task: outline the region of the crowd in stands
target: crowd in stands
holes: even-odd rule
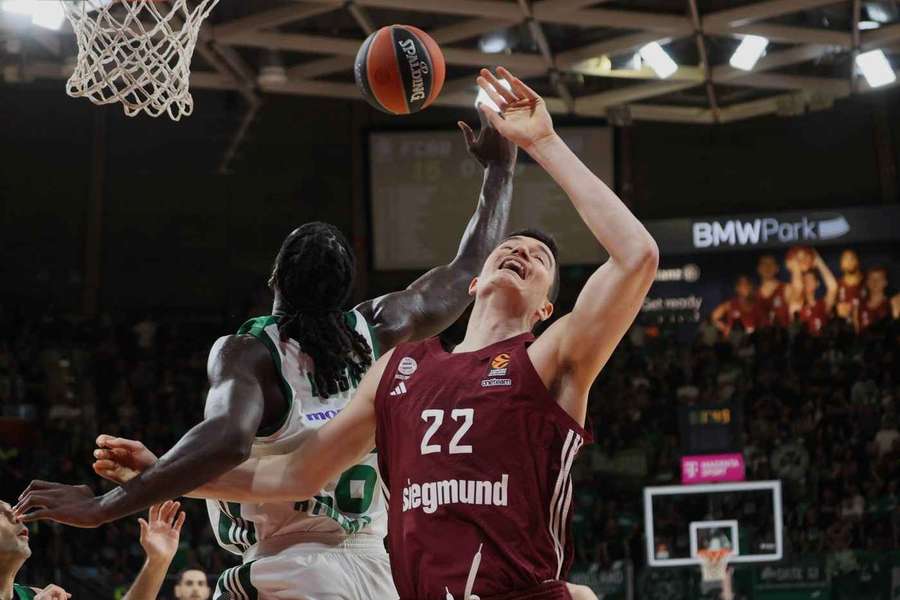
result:
[[[593,389],[589,411],[597,443],[585,449],[576,476],[576,561],[582,568],[603,570],[626,558],[639,568],[646,563],[641,489],[645,485],[680,484],[682,446],[679,434],[678,406],[736,406],[744,413],[741,444],[749,480],[781,479],[784,491],[786,555],[818,554],[833,557],[829,564],[853,569],[853,551],[900,550],[900,432],[897,425],[900,406],[900,322],[886,307],[884,269],[872,269],[867,276],[857,272],[855,295],[838,295],[818,322],[805,318],[797,306],[793,319],[764,300],[750,277],[739,278],[737,299],[724,303],[729,309],[746,301],[745,311],[718,310],[701,323],[692,341],[655,325],[636,325],[616,351]],[[875,315],[859,316],[871,295],[864,284],[879,294],[872,305],[885,306]],[[760,278],[764,284],[769,258],[760,259]],[[824,265],[816,254],[809,255],[811,265]],[[842,264],[857,260],[845,253]],[[779,295],[790,284],[780,284]],[[686,534],[677,543],[688,544]],[[630,462],[614,460],[625,455]]]
[[[218,320],[187,325],[145,317],[122,323],[106,318],[87,320],[49,316],[32,317],[0,310],[0,427],[0,476],[3,499],[14,504],[16,495],[33,479],[90,484],[95,491],[104,491],[112,485],[100,480],[91,469],[94,440],[100,432],[143,440],[148,447],[159,452],[170,448],[182,433],[202,417],[206,385],[206,357],[210,343],[224,331],[225,323]],[[65,573],[96,580],[121,595],[134,578],[144,559],[136,516],[95,529],[73,529],[45,521],[33,525],[31,540],[33,555],[17,579],[29,582],[60,581]],[[210,529],[205,505],[199,501],[184,501],[182,509],[188,514],[170,574],[198,565],[208,573],[217,573],[237,563],[237,557],[219,549]],[[162,598],[173,598],[172,586],[165,586]]]
[[[577,568],[600,570],[628,558],[639,568],[645,562],[641,486],[679,483],[681,450],[676,407],[686,404],[712,405],[737,402],[744,412],[742,443],[749,479],[782,479],[784,487],[786,544],[789,553],[838,553],[856,549],[897,549],[900,530],[900,467],[898,323],[886,313],[860,327],[858,299],[848,312],[813,327],[808,319],[741,325],[741,318],[718,314],[703,322],[690,344],[671,331],[651,325],[634,325],[593,388],[589,416],[597,443],[584,450],[575,471],[574,526]],[[109,488],[90,469],[94,440],[100,432],[141,440],[156,453],[166,451],[202,414],[206,384],[205,358],[213,339],[240,324],[224,318],[200,322],[148,317],[124,321],[25,315],[0,309],[0,471],[3,499],[11,503],[32,478],[91,485],[97,491]],[[36,524],[31,538],[34,556],[19,576],[24,581],[52,581],[62,572],[78,573],[123,590],[141,567],[142,557],[136,517],[91,530],[76,530],[48,523]],[[238,561],[216,545],[203,502],[185,500],[186,521],[172,573],[196,565],[213,576]],[[609,470],[616,457],[635,450],[636,461],[617,474]],[[843,311],[836,291],[833,311]],[[162,597],[171,598],[171,585]]]

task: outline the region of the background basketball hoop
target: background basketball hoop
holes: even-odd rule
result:
[[[62,0],[65,12],[74,30],[78,46],[78,57],[74,72],[67,83],[67,93],[73,97],[85,97],[98,105],[122,102],[126,115],[133,116],[143,112],[155,117],[167,113],[175,121],[193,112],[193,100],[189,90],[190,65],[201,25],[219,0],[204,0],[191,4],[183,0]]]
[[[725,548],[721,549],[706,549],[698,550],[697,555],[701,562],[702,580],[705,582],[720,582],[725,578],[728,560],[732,550]]]

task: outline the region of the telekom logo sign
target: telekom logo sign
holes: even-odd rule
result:
[[[740,481],[745,480],[745,464],[742,454],[738,453],[689,456],[683,456],[681,460],[682,474],[682,484]]]

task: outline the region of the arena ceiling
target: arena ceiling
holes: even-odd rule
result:
[[[447,82],[437,104],[471,107],[475,96],[474,77],[480,66],[503,64],[545,95],[553,112],[608,119],[622,125],[636,119],[694,123],[731,122],[768,114],[792,115],[831,106],[835,100],[872,91],[854,64],[857,53],[880,48],[894,65],[900,65],[900,6],[896,0],[418,0],[222,0],[203,28],[193,64],[192,88],[239,91],[254,108],[262,93],[361,99],[351,76],[354,58],[362,40],[378,27],[395,23],[413,24],[429,32],[442,46],[448,65]],[[74,54],[74,42],[67,24],[59,33],[21,25],[0,12],[0,33],[6,40],[0,53],[7,83],[41,78],[64,79]],[[680,68],[664,81],[646,64],[636,69],[633,58],[638,49],[653,41],[661,43]],[[770,40],[766,53],[749,72],[731,67],[728,61],[744,35],[758,35]]]

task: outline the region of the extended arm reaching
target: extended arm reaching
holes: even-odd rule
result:
[[[207,399],[205,419],[186,433],[179,442],[152,466],[120,487],[96,498],[91,494],[85,495],[85,486],[72,486],[34,481],[20,499],[15,511],[26,521],[48,519],[75,526],[92,527],[132,514],[164,500],[175,498],[224,473],[246,460],[265,410],[261,382],[271,381],[275,377],[274,366],[264,346],[256,340],[247,336],[230,336],[219,339],[211,350],[208,365],[210,388]]]
[[[311,430],[296,449],[291,454],[253,458],[192,492],[190,497],[209,498],[233,502],[254,502],[297,501],[310,498],[322,489],[328,482],[336,479],[374,448],[376,423],[374,400],[381,377],[391,356],[392,350],[380,358],[366,374],[351,402],[331,421],[317,430]]]
[[[146,554],[146,560],[134,582],[122,600],[156,600],[163,584],[168,570],[177,551],[180,534],[185,518],[185,513],[179,511],[180,506],[178,502],[168,501],[161,505],[150,507],[148,520],[140,519],[140,543]]]
[[[590,278],[580,294],[572,313],[560,319],[541,336],[529,352],[548,388],[558,390],[558,402],[577,421],[584,423],[587,399],[587,390],[636,316],[653,279],[658,263],[658,249],[650,234],[608,186],[589,170],[554,131],[551,118],[542,99],[532,89],[501,67],[497,73],[511,84],[511,90],[506,90],[488,70],[482,69],[479,84],[502,110],[499,114],[482,105],[483,111],[500,133],[527,151],[564,190],[586,225],[609,254],[609,258]]]
[[[456,256],[449,264],[434,268],[415,281],[404,290],[364,302],[357,307],[373,326],[381,347],[386,350],[406,341],[423,339],[441,332],[458,318],[472,300],[467,293],[467,285],[477,274],[487,256],[501,240],[506,232],[511,202],[513,174],[516,157],[516,146],[504,138],[482,117],[482,127],[477,138],[468,126],[460,122],[469,151],[485,168],[483,182],[477,206],[463,234]]]

